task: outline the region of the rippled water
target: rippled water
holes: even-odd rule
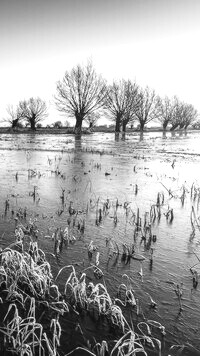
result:
[[[87,268],[89,264],[87,252],[87,246],[92,239],[100,254],[100,267],[103,271],[109,292],[114,296],[125,272],[132,279],[136,297],[140,300],[140,308],[145,317],[161,322],[167,329],[167,342],[172,345],[189,342],[200,349],[200,299],[199,286],[193,289],[192,276],[189,268],[196,264],[200,258],[200,232],[197,225],[192,236],[191,213],[193,205],[198,222],[199,211],[198,192],[200,185],[200,132],[188,132],[187,135],[177,133],[173,136],[169,133],[165,136],[160,133],[144,133],[143,137],[138,134],[128,134],[125,139],[121,136],[117,138],[113,134],[97,133],[76,138],[71,135],[52,135],[22,134],[16,135],[6,134],[0,135],[0,178],[1,218],[0,223],[1,247],[13,242],[14,236],[15,218],[17,210],[27,208],[27,218],[36,218],[39,232],[39,244],[46,252],[56,273],[63,264],[77,263],[77,268],[82,269]],[[56,227],[65,227],[69,216],[68,209],[71,201],[81,223],[85,219],[86,225],[83,236],[75,229],[76,242],[64,250],[58,263],[52,256],[53,242],[50,237]],[[133,216],[139,211],[143,224],[145,212],[150,212],[151,206],[156,204],[158,192],[164,195],[164,203],[162,207],[160,221],[156,218],[152,226],[152,231],[157,240],[149,246],[153,249],[153,265],[150,269],[150,250],[139,237],[134,237]],[[132,259],[127,265],[120,258],[109,257],[108,241],[116,242],[122,253],[122,243],[129,245],[134,243],[136,251],[146,257],[142,264],[138,261]],[[101,210],[108,198],[111,207],[98,226],[95,222],[97,208]],[[182,285],[183,291],[183,311],[179,314],[179,305],[177,296],[174,290],[177,284]],[[166,214],[169,209],[173,209],[174,218],[171,224],[166,218]],[[150,300],[149,294],[157,302],[156,310],[149,308]],[[193,183],[197,191],[196,201],[191,197],[191,189]],[[9,200],[9,209],[5,215],[5,201]],[[62,190],[65,190],[65,205],[61,200]],[[185,200],[181,201],[182,192],[185,191]],[[36,194],[35,200],[32,195],[35,188]],[[140,274],[141,266],[143,270],[143,279]],[[124,202],[129,208],[124,209]],[[198,263],[195,268],[200,271]],[[30,178],[30,172],[35,173]],[[119,205],[116,211],[117,200]]]

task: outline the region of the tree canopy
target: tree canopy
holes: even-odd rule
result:
[[[76,120],[75,128],[75,132],[81,132],[83,120],[95,111],[101,108],[104,104],[107,92],[106,82],[101,76],[97,74],[91,62],[87,62],[89,63],[85,66],[78,65],[69,72],[66,70],[63,80],[57,82],[57,94],[55,97],[55,102],[58,110],[65,113],[70,117],[74,117]]]

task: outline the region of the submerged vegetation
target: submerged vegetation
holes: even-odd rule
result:
[[[35,159],[33,151],[20,152],[23,164],[7,174],[7,178],[12,188],[3,198],[1,213],[0,290],[1,315],[0,320],[0,354],[5,355],[18,355],[61,356],[74,355],[113,356],[144,355],[153,356],[184,355],[186,351],[193,355],[199,355],[198,344],[191,345],[191,331],[183,321],[188,318],[189,298],[193,299],[198,307],[196,296],[199,287],[200,255],[198,250],[200,189],[195,179],[190,186],[186,179],[182,185],[175,173],[179,162],[174,159],[163,162],[170,167],[170,173],[167,179],[162,171],[153,172],[152,163],[139,151],[131,156],[132,162],[125,166],[123,173],[120,165],[122,157],[113,156],[112,149],[88,149],[86,145],[81,151],[39,153],[39,161]],[[174,249],[184,249],[180,239],[175,243],[176,236],[179,232],[179,212],[188,223],[184,231],[190,247],[190,262],[184,263],[184,276],[175,273],[173,268],[179,268],[180,259],[175,259],[180,251],[174,251],[170,257],[172,265],[165,263],[165,244],[174,244]],[[145,185],[149,181],[153,183],[151,193]],[[162,314],[166,304],[170,313]],[[173,238],[168,233],[173,231]],[[197,338],[200,330],[196,330]]]
[[[38,242],[34,232],[32,220],[26,227],[17,220],[15,231],[15,242],[0,251],[1,260],[0,271],[1,280],[0,289],[2,314],[0,331],[1,345],[1,353],[5,355],[10,353],[18,355],[63,355],[62,340],[62,326],[65,318],[71,320],[75,316],[77,320],[90,318],[99,323],[104,323],[104,327],[114,331],[119,340],[104,340],[97,342],[85,339],[84,347],[77,346],[74,350],[68,350],[67,355],[73,354],[77,350],[84,350],[93,355],[107,355],[142,354],[147,355],[148,350],[157,350],[157,354],[161,355],[162,342],[165,335],[165,327],[156,321],[146,319],[140,315],[139,302],[135,297],[131,279],[125,274],[122,279],[126,278],[127,282],[120,284],[115,298],[109,295],[103,273],[99,267],[99,252],[96,253],[96,262],[80,272],[76,272],[75,267],[71,265],[62,267],[54,278],[49,263],[44,252],[38,246]],[[61,253],[63,248],[57,246],[58,238],[57,231],[52,235],[55,242],[54,252]],[[96,249],[91,241],[88,247],[88,254],[90,261]],[[122,258],[134,257],[134,252],[126,248],[123,252]],[[131,320],[127,320],[122,309],[128,306],[131,313]],[[59,235],[66,241],[73,241],[68,239],[68,228],[63,232],[59,231]],[[87,270],[93,270],[94,275],[93,281],[87,282]],[[62,287],[58,284],[64,271],[69,271],[66,280],[62,278]],[[74,332],[77,328],[82,333],[80,325],[74,322]],[[151,298],[151,308],[156,307],[155,303]],[[118,245],[117,252],[112,251],[112,253],[120,254]],[[135,258],[141,260],[140,256]],[[103,279],[102,283],[97,281]]]
[[[27,220],[27,211],[20,209],[15,213],[15,241],[7,247],[0,250],[0,288],[1,316],[0,326],[1,354],[26,355],[75,355],[84,351],[88,355],[100,356],[113,355],[165,355],[166,333],[165,326],[158,321],[145,316],[140,305],[140,301],[134,288],[134,279],[126,274],[122,275],[122,280],[112,297],[107,288],[106,278],[101,266],[101,254],[98,247],[91,240],[87,247],[88,259],[88,266],[83,266],[77,271],[74,264],[62,266],[54,275],[45,253],[39,246],[37,222],[31,219]],[[130,264],[133,258],[140,263],[139,277],[143,280],[143,266],[144,256],[136,252],[138,242],[144,245],[144,249],[149,252],[149,269],[153,269],[153,252],[157,237],[152,231],[153,225],[161,219],[161,214],[165,214],[167,219],[170,209],[161,213],[161,209],[165,210],[164,193],[158,193],[156,203],[151,206],[150,212],[146,212],[143,220],[138,209],[134,214],[127,201],[120,205],[118,198],[115,203],[107,199],[100,208],[99,198],[96,202],[90,201],[90,209],[96,209],[96,224],[99,225],[112,211],[115,227],[117,223],[117,212],[120,208],[124,210],[125,218],[133,228],[133,241],[130,245],[126,243],[118,244],[113,237],[106,241],[108,258],[108,264],[112,259],[116,264],[119,257],[124,265]],[[79,218],[71,201],[68,210],[68,224],[64,229],[57,227],[50,238],[55,242],[52,254],[58,260],[64,249],[75,242],[76,238],[73,234],[73,229],[76,225],[76,231],[84,234],[85,221]],[[97,327],[102,327],[107,330],[109,338],[105,335],[103,340],[96,340],[96,331],[93,339],[88,339],[82,329],[87,322],[95,321]],[[64,325],[70,322],[70,326],[82,341],[81,346],[68,342],[66,346]],[[179,313],[183,312],[182,299],[183,290],[181,285],[172,283],[179,303]],[[197,263],[189,269],[193,276],[193,288],[197,288],[198,282],[198,273],[195,268],[199,266],[200,260],[197,255]],[[196,225],[199,229],[193,205],[191,215],[192,232],[194,236]],[[149,293],[149,307],[154,311],[158,306]],[[198,188],[193,184],[191,188],[191,198],[196,202],[196,192]],[[66,200],[62,189],[61,201],[64,209]],[[5,203],[5,216],[9,210],[8,199]],[[173,222],[171,214],[169,223]],[[176,346],[171,345],[171,351]],[[111,337],[112,333],[116,336]]]
[[[1,353],[6,355],[10,353],[18,355],[59,355],[59,349],[63,355],[61,339],[63,318],[69,319],[73,316],[84,318],[95,318],[96,322],[104,320],[108,328],[114,328],[120,336],[117,342],[105,340],[92,345],[90,339],[83,349],[88,350],[88,354],[99,355],[106,355],[108,351],[112,355],[123,355],[125,351],[134,354],[147,354],[145,351],[146,345],[151,349],[158,349],[158,354],[161,355],[161,342],[151,334],[152,325],[161,331],[161,335],[165,336],[165,328],[160,323],[148,320],[136,323],[137,333],[133,326],[134,320],[129,324],[124,315],[121,306],[131,305],[129,307],[138,309],[136,300],[128,277],[128,286],[124,283],[119,286],[117,298],[111,298],[108,292],[105,281],[101,283],[95,281],[103,278],[103,273],[98,266],[99,262],[97,253],[95,265],[91,265],[80,273],[77,273],[73,265],[63,266],[54,278],[50,266],[44,252],[38,248],[38,243],[32,228],[32,221],[26,228],[18,221],[15,230],[15,243],[1,250],[1,262],[0,271],[1,280],[0,289],[2,314],[0,331],[1,345]],[[59,287],[59,281],[64,271],[70,270],[66,281],[62,279],[63,289]],[[94,274],[94,281],[87,282],[86,270],[92,269]],[[61,253],[62,249],[60,245],[58,250],[57,241],[57,230],[54,236],[56,253]],[[88,248],[88,254],[91,258],[95,249],[91,242]],[[68,236],[68,229],[62,234],[65,241]],[[125,290],[125,300],[121,299],[122,291]],[[74,331],[77,327],[74,322]],[[43,324],[45,319],[45,327]]]

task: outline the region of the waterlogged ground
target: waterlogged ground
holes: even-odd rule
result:
[[[55,274],[62,266],[73,264],[78,271],[83,271],[95,262],[96,251],[89,262],[87,250],[88,245],[92,240],[99,253],[99,266],[103,272],[107,288],[112,296],[116,296],[118,287],[126,279],[125,274],[129,277],[140,307],[139,316],[158,321],[167,328],[166,346],[163,345],[163,355],[168,354],[169,345],[189,343],[200,350],[200,284],[194,287],[190,267],[200,273],[200,235],[199,226],[200,172],[200,132],[188,132],[187,135],[176,133],[175,135],[158,133],[128,134],[125,139],[121,136],[117,138],[112,134],[97,133],[76,138],[72,135],[68,135],[4,134],[0,136],[0,197],[1,201],[0,214],[0,247],[4,247],[14,242],[14,231],[17,217],[25,226],[24,209],[27,221],[35,219],[38,230],[38,244],[45,252]],[[65,228],[70,222],[70,233],[75,237],[74,242],[64,248],[59,258],[55,257],[53,234],[56,228]],[[150,212],[155,207],[155,214],[151,227],[155,242],[148,243],[148,235],[145,243],[140,233],[134,235],[136,216],[138,212],[143,227],[145,213],[147,224],[150,220]],[[123,244],[134,245],[135,251],[146,258],[143,262],[132,259],[128,262],[122,258]],[[182,289],[182,308],[181,312],[177,292],[177,285]],[[164,201],[160,202],[160,218],[156,207],[158,192]],[[67,277],[67,270],[59,279],[60,285]],[[157,308],[151,308],[151,298],[156,302]],[[85,326],[86,332],[92,333],[91,326]],[[85,223],[84,234],[79,228]],[[69,208],[75,212],[70,217]],[[121,254],[115,253],[117,245]],[[149,263],[152,255],[153,263]]]

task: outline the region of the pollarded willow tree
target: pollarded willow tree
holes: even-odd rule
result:
[[[66,70],[63,80],[57,82],[57,94],[55,97],[55,101],[58,111],[66,113],[69,117],[73,117],[76,119],[75,128],[75,133],[79,133],[81,132],[83,120],[96,111],[98,111],[104,104],[107,93],[107,88],[105,80],[101,76],[97,74],[91,62],[87,62],[89,63],[85,66],[78,65],[69,72]]]
[[[91,129],[92,130],[97,123],[100,118],[100,113],[98,112],[93,112],[95,113],[90,113],[86,116],[85,121],[86,121],[88,125],[88,129]]]
[[[152,90],[148,87],[144,88],[146,89],[140,88],[138,96],[138,103],[134,112],[136,120],[139,122],[140,131],[143,131],[146,124],[158,117],[157,102],[157,98],[154,90]]]
[[[39,98],[31,98],[28,100],[20,101],[19,104],[19,110],[23,118],[31,128],[32,130],[36,130],[36,125],[42,121],[48,116],[47,111],[47,107],[45,101],[38,97]]]
[[[192,104],[188,104],[184,103],[182,105],[181,118],[179,126],[180,129],[184,129],[183,128],[186,130],[190,124],[191,125],[196,120],[198,116],[198,112],[197,111]]]
[[[115,133],[119,133],[122,124],[123,128],[125,132],[127,123],[134,118],[132,114],[136,101],[138,91],[138,87],[136,83],[133,83],[129,80],[125,80],[123,79],[119,81],[114,81],[112,85],[108,89],[107,100],[106,98],[105,107],[107,115],[115,124]]]
[[[170,130],[173,131],[178,128],[181,129],[187,129],[187,127],[193,123],[194,123],[198,116],[198,112],[197,111],[192,104],[188,104],[182,101],[180,101],[176,96],[174,99],[174,107],[172,119],[170,120],[171,126]]]
[[[18,107],[14,108],[12,105],[8,105],[6,110],[8,115],[3,121],[8,123],[10,124],[12,129],[14,129],[18,127],[21,122],[22,118],[22,114]]]
[[[174,116],[175,108],[175,98],[170,99],[170,98],[166,96],[163,98],[158,97],[157,102],[157,106],[158,120],[161,122],[163,130],[165,131],[166,130],[168,125],[172,122]]]
[[[135,82],[133,83],[129,80],[127,83],[127,91],[126,89],[127,103],[125,113],[123,117],[122,118],[122,130],[125,134],[126,130],[126,127],[128,123],[133,123],[135,120],[136,116],[135,115],[136,110],[137,112],[138,107],[140,104],[140,98],[138,94],[139,92],[139,87]]]
[[[189,125],[191,125],[195,123],[199,116],[199,114],[197,110],[196,110],[192,104],[188,104],[187,106],[187,110],[186,117],[184,121],[184,128],[187,129]]]

